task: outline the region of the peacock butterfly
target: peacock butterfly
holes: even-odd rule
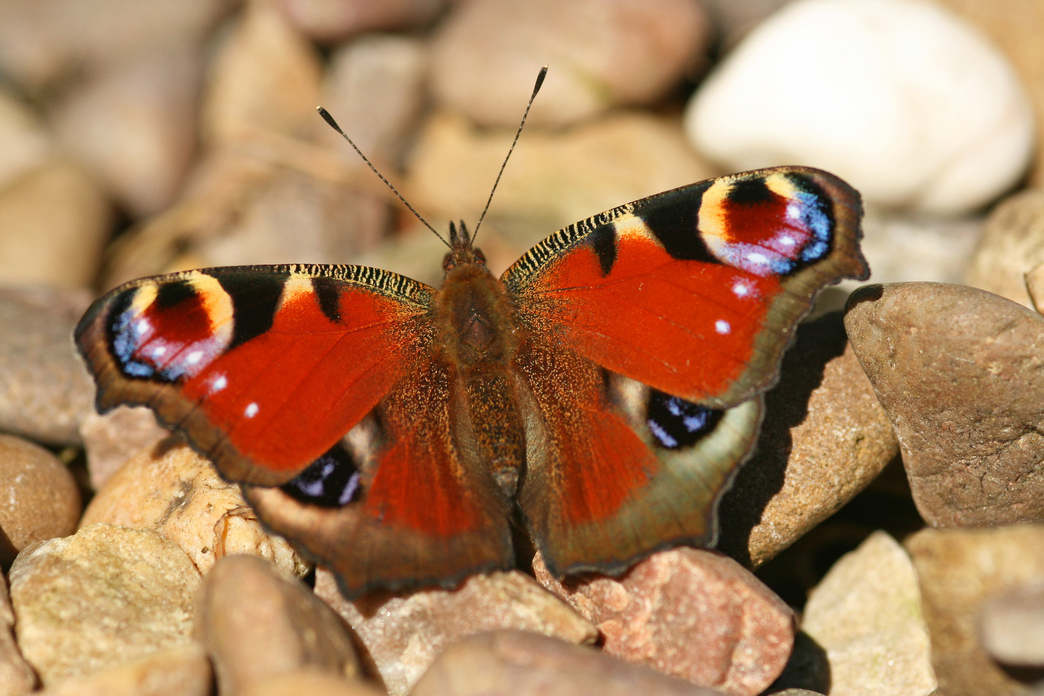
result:
[[[517,519],[557,576],[585,571],[617,574],[653,551],[680,544],[711,546],[717,538],[716,504],[754,446],[762,417],[764,392],[776,382],[782,354],[820,289],[843,278],[865,279],[870,273],[859,249],[861,206],[858,193],[830,173],[803,167],[777,167],[703,181],[614,208],[560,230],[533,247],[497,280],[464,225],[451,225],[440,290],[387,271],[359,266],[285,265],[213,268],[139,279],[115,289],[91,305],[74,332],[78,348],[96,378],[99,412],[124,404],[148,405],[162,423],[180,433],[230,481],[238,482],[260,519],[307,555],[331,568],[348,598],[373,589],[455,584],[469,574],[515,566],[511,526]]]

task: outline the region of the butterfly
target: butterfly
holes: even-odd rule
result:
[[[566,227],[537,244],[497,279],[463,223],[451,225],[442,286],[439,290],[394,273],[369,267],[297,264],[203,269],[141,279],[120,286],[92,304],[75,330],[76,344],[97,381],[97,408],[103,413],[121,404],[144,404],[240,487],[263,524],[336,573],[343,594],[352,598],[375,588],[395,590],[435,584],[450,587],[471,574],[516,566],[511,525],[521,525],[555,576],[591,571],[616,575],[654,551],[681,544],[711,547],[717,538],[717,503],[754,446],[763,414],[763,393],[776,382],[782,355],[820,289],[843,278],[866,279],[870,272],[859,248],[861,205],[858,193],[830,173],[804,167],[779,167],[711,179],[629,203]]]

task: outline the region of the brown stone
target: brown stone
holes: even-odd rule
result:
[[[328,43],[339,43],[353,34],[398,28],[427,23],[434,19],[447,4],[447,0],[355,0],[349,3],[342,0],[280,0],[280,5],[288,18],[301,32],[318,41]]]
[[[919,513],[933,526],[982,526],[1044,520],[1044,411],[1044,317],[1004,298],[973,288],[930,283],[905,283],[861,288],[850,297],[845,323],[852,345],[898,435],[904,462]]]
[[[538,634],[506,629],[467,638],[444,651],[411,692],[411,696],[600,696],[723,696],[723,692],[696,686],[644,667],[627,663],[585,646],[579,646]]]
[[[18,552],[35,542],[69,535],[75,531],[81,510],[80,494],[74,479],[66,466],[47,450],[17,437],[0,434],[0,491],[6,491],[0,501],[0,566],[9,567]]]
[[[159,650],[187,642],[190,637],[193,598],[200,582],[199,573],[181,548],[152,531],[98,524],[81,530],[73,536],[33,544],[19,555],[9,573],[18,644],[26,660],[34,667],[44,687],[114,667]]]
[[[252,681],[238,696],[299,696],[303,694],[310,696],[384,696],[386,692],[372,685],[356,679],[349,679],[327,672],[308,668],[273,676],[263,681]]]
[[[308,667],[341,676],[355,676],[358,672],[358,661],[351,641],[338,616],[301,583],[280,573],[274,565],[258,557],[241,555],[224,557],[206,577],[197,599],[194,633],[207,649],[214,663],[220,693],[226,696],[236,696],[249,689],[251,684]]]
[[[205,651],[199,643],[193,641],[154,652],[126,663],[97,672],[88,676],[64,681],[41,692],[40,696],[210,696],[213,677],[211,667]]]
[[[121,406],[103,415],[92,413],[86,417],[80,427],[87,463],[91,487],[98,492],[129,460],[143,450],[154,446],[171,435],[169,431],[158,424],[151,410],[146,407]]]
[[[533,631],[574,643],[593,643],[597,635],[596,629],[563,602],[539,586],[532,578],[516,571],[472,576],[454,591],[427,589],[401,595],[374,592],[350,603],[338,593],[333,576],[323,568],[318,568],[315,592],[349,623],[377,668],[390,694],[405,695],[444,648],[468,636],[497,629],[517,629]]]
[[[601,576],[557,580],[550,575],[539,556],[534,560],[534,570],[540,583],[573,605],[577,611],[597,626],[604,639],[604,652],[636,664],[651,666],[664,673],[733,694],[750,696],[761,693],[782,671],[793,648],[795,621],[792,610],[747,570],[727,556],[700,549],[678,548],[649,556],[618,579]]]
[[[723,497],[719,510],[720,530],[717,548],[751,568],[766,562],[840,508],[870,483],[899,452],[892,426],[847,340],[839,311],[798,326],[795,344],[784,356],[779,384],[766,395],[766,416],[754,455],[739,471],[730,491]]]
[[[22,175],[44,164],[53,155],[53,147],[49,137],[38,117],[11,91],[0,87],[0,152],[5,152],[0,164],[0,190]]]
[[[664,0],[651,4],[638,0],[574,0],[566,4],[552,0],[483,0],[456,4],[439,29],[433,41],[431,79],[433,94],[443,105],[460,112],[476,123],[513,129],[519,121],[538,69],[546,63],[551,69],[530,114],[531,123],[560,126],[589,118],[613,106],[647,103],[661,97],[700,63],[709,37],[709,25],[700,5],[684,0]]]
[[[317,118],[312,110],[320,95],[321,66],[316,50],[286,19],[274,2],[249,2],[218,46],[210,64],[201,111],[201,127],[205,139],[211,142],[248,141],[259,136],[257,131],[269,131],[285,135],[305,134],[310,131],[311,119]]]
[[[0,694],[7,696],[22,696],[32,691],[36,683],[36,674],[23,657],[16,642],[14,634],[15,617],[10,599],[6,580],[0,579]]]
[[[203,574],[209,571],[217,559],[224,555],[249,554],[272,560],[285,572],[298,576],[306,574],[311,568],[284,539],[266,532],[243,499],[239,487],[220,478],[209,461],[175,439],[169,439],[161,446],[142,451],[115,474],[93,498],[80,523],[83,527],[100,522],[156,531],[179,545]]]
[[[718,172],[694,153],[684,136],[679,119],[625,111],[562,131],[528,130],[501,178],[495,201],[484,221],[480,243],[494,273],[499,274],[534,244],[564,226],[627,202],[714,176]],[[483,209],[497,172],[514,138],[512,131],[479,130],[459,115],[435,113],[420,132],[407,164],[411,202],[423,212],[436,229],[444,229],[448,220],[475,220]],[[510,236],[511,246],[498,250],[491,247],[488,233],[496,230]]]
[[[1044,190],[1030,189],[1014,194],[995,207],[986,222],[985,228],[965,275],[967,284],[980,288],[1027,306],[1031,304],[1024,276],[1036,266],[1044,263]]]
[[[1025,693],[1026,685],[1012,677],[991,659],[977,639],[978,620],[984,600],[1044,578],[1044,525],[1024,524],[990,529],[924,529],[904,541],[917,570],[932,647],[932,663],[939,681],[939,693],[948,696],[1012,696]]]
[[[59,287],[77,287],[89,285],[94,279],[101,261],[103,247],[109,235],[113,218],[112,207],[105,192],[80,166],[64,160],[52,160],[28,172],[0,192],[0,228],[5,231],[0,237],[0,283],[7,285],[51,285]]]

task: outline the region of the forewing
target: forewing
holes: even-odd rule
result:
[[[823,287],[844,277],[866,278],[870,272],[859,250],[861,205],[858,194],[835,176],[810,168],[784,167],[738,174],[698,183],[625,205],[565,228],[537,245],[502,276],[517,303],[519,324],[547,341],[566,346],[602,366],[667,393],[714,408],[733,407],[774,384],[781,357],[792,339],[793,329]]]
[[[137,280],[114,290],[94,303],[76,328],[76,343],[97,380],[97,408],[103,413],[121,404],[149,405],[163,424],[180,432],[230,480],[266,485],[280,485],[297,476],[358,423],[413,366],[432,340],[433,328],[428,312],[433,289],[389,272],[354,266],[285,265],[206,269]]]

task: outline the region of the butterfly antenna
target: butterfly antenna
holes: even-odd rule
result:
[[[436,231],[381,173],[362,152],[360,149],[340,127],[328,111],[323,106],[317,106],[317,111],[327,124],[343,137],[377,176],[381,179],[412,213],[448,247],[452,248],[448,241]]]
[[[474,231],[471,236],[472,241],[474,240],[491,203],[492,199],[508,161],[518,141],[533,102],[542,85],[548,70],[548,66],[544,65],[541,69],[537,77],[534,88],[511,146],[497,176],[486,204],[479,218]]]

